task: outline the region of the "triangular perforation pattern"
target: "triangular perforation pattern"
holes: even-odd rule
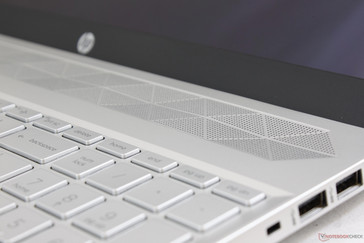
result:
[[[142,100],[147,102],[151,102],[152,101],[154,85],[145,84],[141,84],[139,85],[131,85],[113,86],[112,88],[113,90],[131,97]]]
[[[44,72],[31,68],[24,66],[22,66],[16,75],[15,78],[22,80],[27,79],[38,79],[51,78],[55,77],[50,74],[45,72]]]
[[[188,99],[186,100],[173,101],[171,102],[161,103],[160,105],[173,109],[190,113],[203,116],[205,115],[205,103],[206,99]]]
[[[313,127],[302,124],[284,119],[272,116],[266,116],[267,136],[273,138],[289,136],[301,134],[315,134],[325,132],[321,129],[318,129]]]
[[[329,134],[327,132],[323,133],[311,134],[307,135],[305,134],[301,135],[284,137],[275,138],[275,140],[285,142],[283,143],[291,144],[304,148],[311,149],[309,150],[314,150],[331,155],[335,155],[334,150],[330,142]]]
[[[93,87],[91,88],[85,88],[77,89],[63,90],[57,91],[60,93],[79,99],[86,101],[87,101],[93,104],[97,104],[99,100],[101,94],[103,90],[101,89],[103,88]]]
[[[163,87],[155,86],[154,94],[153,99],[152,101],[155,103],[165,103],[177,101],[193,99],[197,99],[200,97],[190,94],[184,92],[171,89]]]
[[[204,137],[204,119],[199,117],[193,117],[191,118],[174,119],[160,120],[155,120],[155,122],[163,125],[169,127],[200,137]]]
[[[10,50],[6,53],[0,53],[0,74],[12,77],[17,74],[18,80],[63,94],[120,112],[178,130],[201,138],[206,140],[266,159],[275,160],[309,159],[335,156],[335,151],[331,143],[329,131],[300,122],[290,120],[243,107],[229,104],[180,90],[166,87],[146,81],[142,81],[102,70],[95,67],[74,63],[33,53]],[[0,51],[5,47],[0,47]]]
[[[104,91],[102,94],[99,104],[102,106],[118,106],[123,105],[123,106],[140,104],[144,103],[136,99],[134,99],[114,91],[108,89],[104,89]]]
[[[268,140],[272,157],[270,158],[273,160],[291,160],[304,159],[323,158],[328,157],[327,155],[319,153],[302,148],[296,147],[288,144],[284,144],[280,143],[277,141]]]
[[[51,61],[47,62],[37,62],[27,63],[27,65],[33,68],[50,74],[54,76],[58,76],[58,77],[62,76],[62,75],[65,70],[67,63],[62,61]]]
[[[238,114],[232,115],[216,116],[212,116],[211,119],[217,120],[221,122],[225,123],[240,129],[246,131],[262,136],[265,136],[265,133],[264,114],[252,113],[250,114]]]

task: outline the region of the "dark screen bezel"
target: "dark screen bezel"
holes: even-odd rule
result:
[[[93,32],[96,37],[96,44],[89,56],[134,68],[235,94],[287,108],[354,125],[364,127],[364,80],[362,79],[258,57],[201,45],[119,28],[109,25],[12,6],[0,4],[0,33],[42,44],[77,53],[76,46],[77,40],[83,32]]]

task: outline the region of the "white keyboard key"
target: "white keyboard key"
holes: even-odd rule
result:
[[[80,179],[85,177],[110,165],[114,164],[114,160],[111,158],[94,150],[89,150],[85,149],[75,153],[71,155],[61,159],[52,164],[52,169],[76,179]]]
[[[122,202],[106,202],[76,217],[73,222],[74,225],[102,239],[106,239],[146,219],[146,214]]]
[[[29,128],[15,134],[10,135],[0,140],[0,146],[10,151],[25,157],[34,161],[41,164],[44,164],[63,156],[79,149],[75,144],[71,142],[48,133],[38,129],[33,128]]]
[[[9,199],[5,197],[0,195],[0,215],[4,214],[4,213],[9,211],[17,207],[16,203]]]
[[[104,139],[103,135],[99,134],[95,132],[84,128],[78,127],[73,127],[73,128],[63,133],[63,137],[67,138],[82,144],[85,145],[91,145]]]
[[[63,188],[57,191],[42,198],[36,202],[36,207],[37,207],[61,219],[67,219],[92,207],[104,202],[105,198],[101,195],[89,189],[79,185],[74,184]]]
[[[166,217],[174,221],[187,226],[197,231],[203,232],[209,230],[209,229],[218,225],[238,214],[240,210],[238,206],[228,201],[212,195],[206,194],[199,194],[190,200],[178,206],[168,213]]]
[[[128,192],[124,195],[124,200],[144,208],[152,212],[159,212],[193,195],[194,194],[193,190],[186,186],[170,180],[165,178],[156,178],[151,181],[132,190]]]
[[[152,170],[156,172],[162,173],[172,169],[178,166],[178,164],[176,161],[166,157],[151,152],[145,151],[136,156],[132,158],[131,162],[144,167]]]
[[[86,181],[86,183],[92,186],[108,193],[112,195],[117,195],[122,193],[142,183],[152,179],[152,175],[148,172],[135,166],[129,164],[123,163],[117,163],[116,165],[106,169],[96,174],[89,177]]]
[[[217,186],[212,190],[213,193],[228,199],[239,203],[246,206],[251,206],[261,201],[266,197],[264,193],[251,188],[231,181],[225,180],[224,180]]]
[[[129,158],[130,157],[136,154],[140,153],[140,149],[134,146],[127,143],[122,142],[115,139],[106,139],[106,140],[98,145],[97,148],[99,150],[117,157],[123,159]]]
[[[41,169],[37,169],[20,176],[14,179],[9,181],[2,186],[2,190],[14,196],[19,198],[24,201],[31,201],[43,196],[48,193],[55,190],[67,185],[68,182],[63,178],[45,170]]]
[[[189,166],[184,165],[174,171],[169,175],[173,178],[194,186],[200,188],[206,188],[216,183],[220,180],[219,177],[203,171],[197,169]]]
[[[25,126],[21,123],[17,121],[10,118],[4,116],[0,116],[0,138],[4,137],[11,134],[25,129]]]
[[[180,229],[161,220],[151,219],[123,234],[110,243],[131,242],[148,242],[169,243],[182,243],[186,242],[190,240],[192,236],[190,232]]]
[[[56,226],[54,227],[36,235],[24,241],[21,242],[24,243],[73,243],[71,242],[80,243],[92,243],[92,240],[88,239],[87,238],[72,230],[71,229],[60,226]]]
[[[56,134],[72,128],[72,126],[71,124],[61,120],[51,117],[45,117],[33,123],[33,125],[37,127]]]
[[[52,221],[42,216],[37,214],[35,211],[20,207],[10,212],[0,216],[0,242],[9,243],[17,242],[42,231],[52,226]]]
[[[18,175],[32,169],[33,168],[31,164],[29,162],[22,158],[8,153],[1,149],[0,150],[0,182],[2,182],[8,179]]]
[[[13,108],[15,108],[15,104],[4,100],[0,99],[0,112],[3,112]]]
[[[34,121],[43,117],[42,113],[23,107],[17,107],[15,108],[10,110],[5,114],[8,116],[23,122],[28,123]]]

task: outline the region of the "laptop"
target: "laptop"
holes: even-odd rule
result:
[[[280,242],[363,191],[364,148],[363,49],[360,39],[363,16],[354,2],[274,3],[267,1],[119,1],[16,1],[0,0],[0,242],[263,242]],[[325,241],[331,239],[331,235],[317,234],[314,239]]]

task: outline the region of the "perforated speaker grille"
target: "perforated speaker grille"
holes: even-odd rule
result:
[[[181,131],[221,145],[270,160],[285,160],[319,158],[336,156],[327,130],[250,109],[229,104],[179,90],[160,86],[152,83],[135,80],[119,75],[102,71],[96,68],[91,68],[41,56],[0,47],[0,74],[9,76],[27,83],[83,100],[104,107]]]

